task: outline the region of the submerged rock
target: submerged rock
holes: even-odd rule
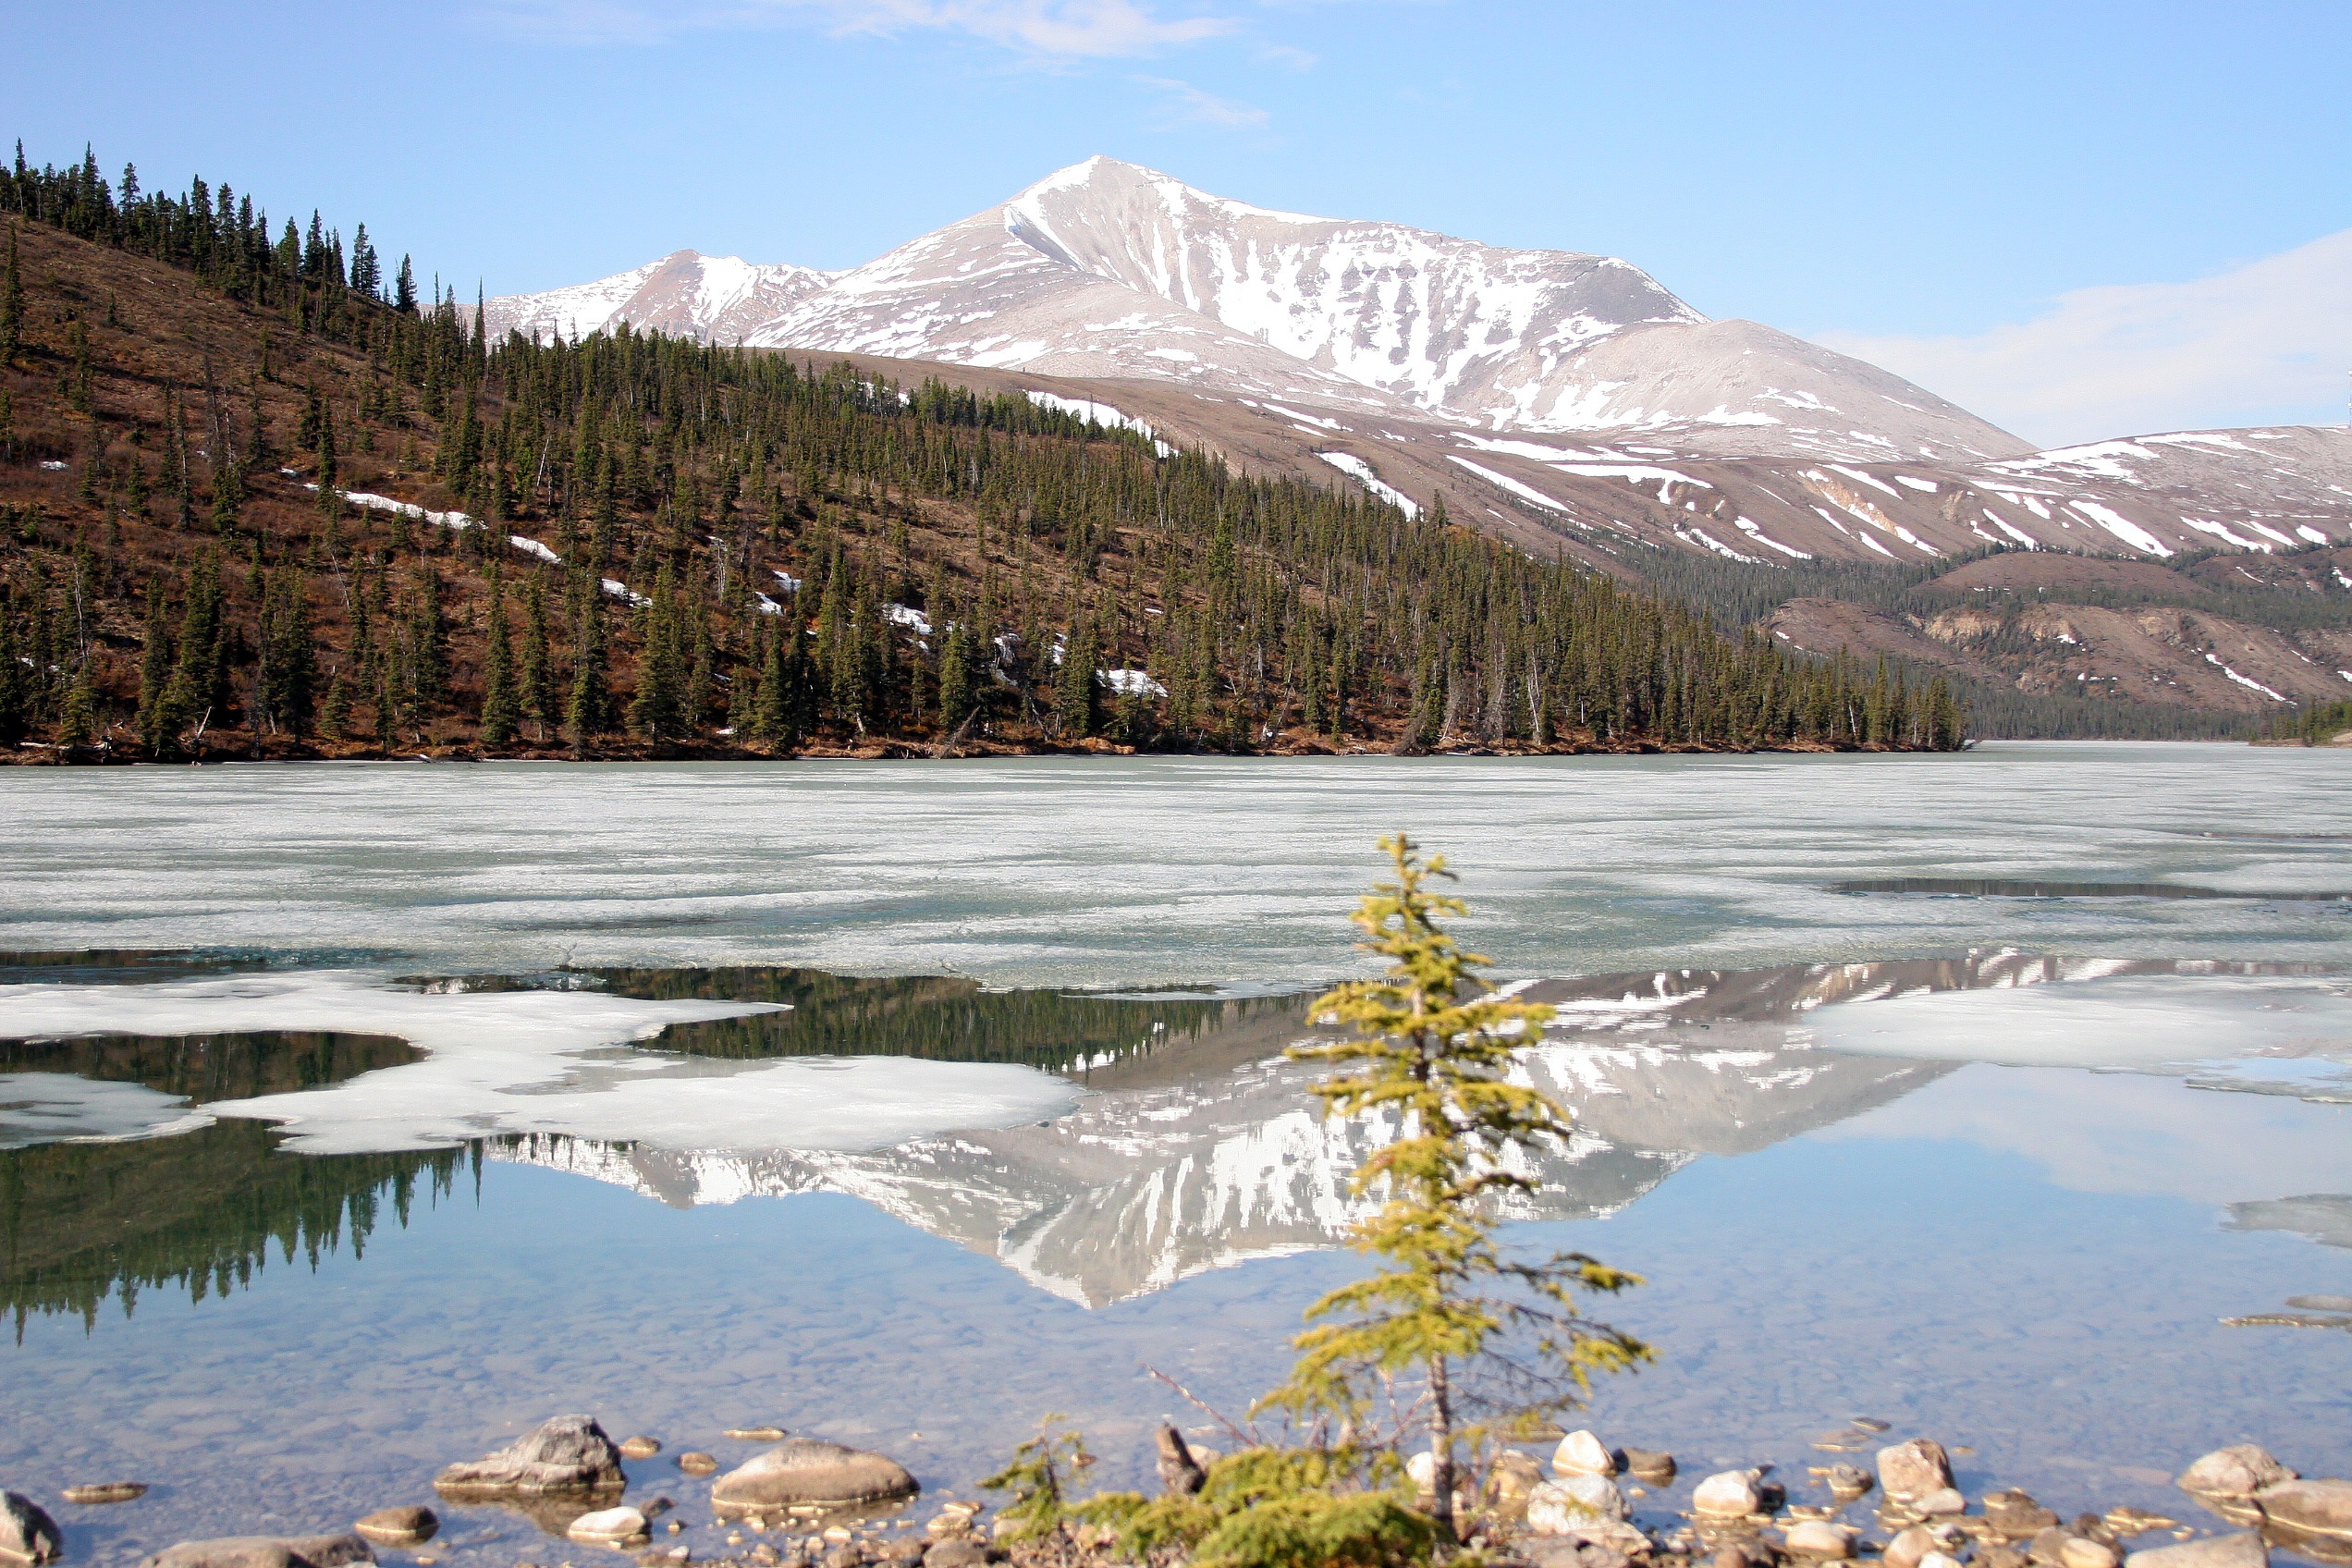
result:
[[[61,1534],[54,1520],[41,1507],[16,1491],[0,1491],[0,1562],[42,1564],[55,1561],[61,1551]]]
[[[366,1541],[355,1534],[298,1537],[243,1537],[178,1543],[143,1560],[139,1568],[344,1568],[348,1564],[374,1562],[374,1553]]]
[[[1677,1475],[1676,1461],[1671,1453],[1628,1448],[1623,1451],[1626,1469],[1636,1477],[1654,1486],[1670,1486]]]
[[[2297,1479],[2264,1488],[2256,1497],[2266,1534],[2280,1544],[2340,1561],[2352,1561],[2352,1481],[2330,1479]]]
[[[103,1505],[134,1501],[144,1496],[149,1489],[148,1484],[128,1481],[115,1481],[70,1486],[64,1488],[61,1494],[66,1501],[79,1505]]]
[[[885,1455],[817,1439],[792,1439],[763,1452],[720,1478],[712,1488],[713,1504],[732,1509],[782,1508],[796,1505],[841,1506],[891,1500],[914,1495],[920,1487],[904,1468]]]
[[[1877,1466],[1880,1486],[1891,1497],[1921,1498],[1953,1487],[1953,1477],[1947,1454],[1940,1443],[1929,1439],[1916,1439],[1878,1451]]]
[[[776,1442],[789,1436],[788,1429],[772,1424],[758,1424],[727,1428],[721,1434],[731,1439]]]
[[[1857,1466],[1843,1462],[1815,1471],[1834,1494],[1849,1497],[1859,1497],[1869,1491],[1874,1484],[1870,1476]]]
[[[357,1521],[353,1527],[357,1534],[377,1544],[402,1546],[422,1543],[437,1533],[439,1522],[433,1511],[423,1506],[410,1505],[378,1510]]]
[[[1933,1516],[1948,1516],[1965,1513],[1966,1507],[1966,1497],[1954,1488],[1947,1486],[1914,1499],[1911,1505],[1919,1514]]]
[[[2132,1552],[2125,1561],[2125,1568],[2268,1568],[2268,1549],[2260,1537],[2251,1531]]]
[[[578,1415],[555,1417],[513,1443],[477,1461],[450,1464],[435,1478],[435,1489],[463,1495],[620,1490],[625,1485],[619,1451],[598,1423],[590,1415]]]
[[[720,1467],[718,1461],[710,1454],[698,1451],[688,1451],[680,1455],[677,1462],[680,1472],[692,1476],[702,1476],[716,1473]]]
[[[619,1451],[623,1457],[639,1459],[654,1457],[662,1452],[663,1445],[659,1439],[649,1436],[638,1435],[623,1439],[619,1445]]]

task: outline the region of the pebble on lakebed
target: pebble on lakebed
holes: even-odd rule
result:
[[[102,1505],[135,1501],[144,1496],[149,1489],[148,1484],[129,1481],[116,1481],[68,1486],[63,1489],[61,1495],[66,1501],[79,1505]]]

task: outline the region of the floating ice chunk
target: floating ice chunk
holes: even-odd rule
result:
[[[2111,977],[2003,989],[1957,990],[1823,1008],[1807,1019],[1815,1044],[1856,1054],[1938,1060],[1991,1061],[2014,1065],[2147,1070],[2296,1051],[2309,1042],[2341,1059],[2352,1035],[2352,997],[2338,983],[2297,977],[2167,975]]]
[[[671,1024],[780,1011],[770,1003],[640,1000],[585,991],[424,992],[349,971],[314,971],[132,986],[0,986],[0,1032],[14,1037],[104,1034],[210,1035],[265,1030],[353,1032],[399,1036],[427,1053],[423,1060],[376,1071],[323,1088],[208,1104],[204,1116],[263,1119],[286,1123],[292,1146],[312,1153],[339,1153],[443,1146],[492,1133],[552,1133],[687,1148],[867,1150],[955,1129],[1016,1125],[1059,1114],[1075,1103],[1070,1084],[1027,1067],[880,1057],[724,1060],[626,1049]]]
[[[209,1124],[211,1118],[190,1110],[184,1096],[173,1096],[136,1084],[89,1080],[67,1072],[0,1073],[0,1151],[57,1141],[116,1141],[187,1131]]]

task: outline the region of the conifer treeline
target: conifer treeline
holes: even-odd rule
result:
[[[1033,404],[932,381],[906,389],[861,370],[619,329],[578,342],[484,341],[481,312],[384,285],[363,238],[346,257],[331,229],[268,243],[265,219],[198,185],[178,199],[110,190],[94,165],[29,171],[20,160],[1,205],[73,235],[190,273],[246,326],[245,361],[147,395],[116,372],[136,334],[80,309],[13,356],[44,408],[0,432],[18,463],[46,457],[71,503],[10,508],[17,562],[0,636],[0,736],[160,757],[241,750],[565,749],[574,753],[1115,744],[1175,750],[1598,746],[1959,745],[1964,720],[1947,687],[1724,635],[1699,613],[1427,517],[1292,480],[1257,478]],[[378,483],[437,508],[439,521],[390,509]]]

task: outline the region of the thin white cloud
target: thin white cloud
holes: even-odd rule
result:
[[[1212,15],[1167,16],[1152,0],[494,0],[484,15],[493,24],[540,41],[589,45],[657,43],[688,33],[796,25],[818,26],[837,34],[898,35],[920,31],[957,33],[1040,57],[1102,58],[1141,55],[1218,38],[1234,31],[1232,19]]]
[[[2348,371],[2352,371],[2352,229],[2187,284],[2108,285],[2069,291],[2040,317],[1972,337],[1905,337],[1832,333],[1819,337],[1825,345],[1890,369],[2033,441],[2051,446],[2168,430],[2291,423],[2342,423]]]
[[[1169,119],[1176,123],[1204,125],[1231,129],[1260,129],[1269,123],[1270,114],[1263,108],[1222,98],[1181,80],[1138,76],[1137,81],[1162,91],[1170,96]]]

